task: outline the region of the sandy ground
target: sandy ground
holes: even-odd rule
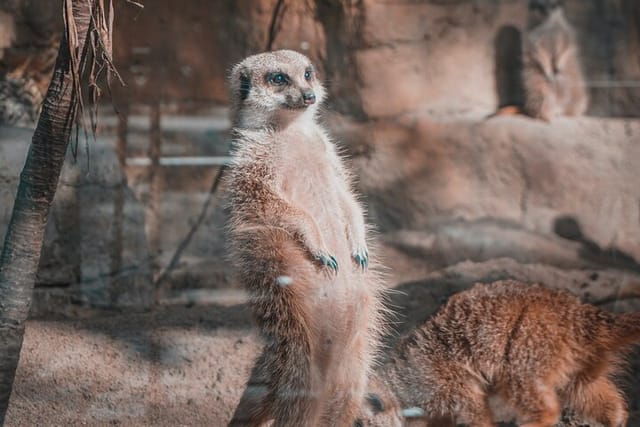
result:
[[[195,425],[225,425],[241,392],[253,358],[261,346],[251,326],[250,316],[244,306],[211,306],[192,308],[175,308],[143,314],[123,315],[83,321],[30,321],[27,327],[21,361],[6,423],[7,426],[63,425],[154,425],[158,426]]]
[[[222,426],[228,421],[244,387],[249,371],[261,345],[246,304],[230,303],[188,307],[165,307],[148,313],[103,315],[82,320],[33,320],[28,322],[22,355],[6,423],[6,427],[44,425],[49,426],[87,425]],[[602,270],[595,281],[593,271],[581,270],[568,271],[533,265],[519,264],[513,260],[501,259],[485,263],[464,262],[423,279],[407,282],[398,286],[392,302],[401,315],[396,330],[403,333],[427,317],[452,293],[465,288],[478,279],[492,280],[507,276],[538,281],[554,280],[559,287],[572,288],[572,284],[588,293],[592,286],[603,289],[597,298],[606,298],[607,286],[597,283],[613,282],[617,273]],[[631,360],[629,375],[622,380],[631,410],[630,426],[640,426],[640,357],[636,354]],[[636,302],[615,304],[612,308],[618,310],[638,309]],[[590,277],[594,285],[585,286],[584,281]]]

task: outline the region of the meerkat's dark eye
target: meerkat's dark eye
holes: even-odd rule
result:
[[[279,86],[286,84],[288,81],[288,77],[283,73],[273,73],[268,76],[268,82],[274,85]]]
[[[312,76],[312,71],[310,70],[306,70],[304,76],[305,80],[310,81]]]

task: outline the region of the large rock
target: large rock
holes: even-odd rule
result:
[[[515,0],[445,1],[403,1],[391,2],[371,0],[363,2],[359,19],[353,19],[353,25],[360,28],[360,43],[355,46],[357,84],[355,88],[361,96],[364,110],[370,117],[387,117],[419,109],[438,115],[486,112],[503,102],[502,93],[518,68],[499,55],[517,55],[519,42],[527,20],[527,2]],[[581,59],[590,85],[591,104],[590,113],[600,115],[638,115],[638,99],[640,91],[633,82],[640,77],[640,64],[629,56],[627,52],[637,52],[639,45],[640,8],[635,0],[620,0],[605,2],[586,2],[578,0],[564,1],[567,17],[576,29]]]
[[[494,79],[494,40],[500,28],[506,25],[521,27],[525,16],[523,4],[505,1],[458,2],[454,5],[443,2],[397,2],[392,4],[369,0],[366,4],[363,34],[363,46],[356,53],[361,81],[360,89],[365,111],[369,117],[387,117],[418,109],[441,113],[467,114],[473,112],[491,111],[497,103]]]
[[[152,296],[150,260],[144,230],[144,210],[127,186],[121,169],[112,147],[105,140],[88,141],[88,157],[84,150],[84,141],[79,142],[79,152],[77,160],[69,153],[62,171],[58,187],[50,213],[36,286],[62,288],[62,292],[37,290],[33,310],[38,315],[50,310],[65,311],[58,305],[73,303],[99,306],[144,308],[149,305]],[[0,126],[0,183],[0,239],[4,239],[14,200],[20,172],[24,163],[33,131]]]
[[[640,120],[564,119],[548,124],[525,118],[500,118],[483,121],[464,121],[436,122],[423,116],[409,115],[397,120],[380,121],[367,125],[335,125],[353,155],[361,190],[366,194],[373,221],[383,230],[434,228],[452,221],[473,221],[489,218],[522,227],[533,232],[564,237],[581,243],[586,256],[599,257],[611,256],[625,262],[640,259],[640,230],[638,226],[640,191],[637,186],[640,176],[636,164],[640,158],[640,146],[636,143],[640,133]]]
[[[230,65],[247,55],[268,49],[287,48],[303,51],[312,58],[329,84],[332,105],[341,112],[360,119],[388,117],[419,109],[434,114],[486,114],[504,101],[505,86],[514,77],[502,75],[517,72],[501,55],[517,54],[519,41],[526,22],[527,6],[524,0],[389,1],[373,0],[354,2],[345,0],[292,2],[270,0],[211,3],[205,0],[196,0],[184,3],[167,0],[157,0],[141,10],[129,2],[116,7],[115,62],[128,85],[124,91],[114,84],[119,102],[153,103],[159,100],[157,88],[162,87],[161,99],[180,103],[181,108],[196,109],[210,103],[227,103],[225,80]],[[640,93],[634,82],[640,78],[640,65],[636,59],[640,44],[640,8],[635,0],[594,1],[566,0],[566,14],[576,30],[592,101],[590,112],[597,115],[637,115]],[[8,23],[0,38],[0,53],[4,48],[4,72],[19,72],[35,79],[40,87],[48,81],[51,65],[53,34],[60,34],[60,1],[43,3],[14,0],[0,6],[0,21]],[[27,57],[32,59],[22,71]]]
[[[130,65],[140,72],[140,57],[155,59],[159,66],[147,64],[145,87],[152,88],[161,83],[172,96],[182,98],[189,94],[206,94],[210,100],[226,102],[224,87],[225,67],[218,67],[221,57],[226,64],[235,62],[244,56],[270,47],[302,50],[314,60],[328,82],[334,108],[359,119],[393,116],[418,109],[435,114],[473,114],[490,112],[500,103],[506,82],[514,77],[501,74],[515,73],[517,69],[505,69],[498,54],[511,45],[509,54],[518,55],[517,45],[526,22],[527,11],[526,2],[517,0],[444,1],[363,1],[281,2],[264,0],[247,8],[241,1],[237,7],[221,7],[215,19],[220,21],[219,26],[241,32],[246,37],[235,38],[223,32],[208,33],[208,27],[201,25],[202,17],[188,9],[179,15],[183,23],[185,14],[195,30],[181,33],[179,23],[173,23],[176,5],[160,2],[156,8],[161,13],[141,17],[136,25],[127,25],[116,35],[124,41],[120,56],[126,74]],[[640,77],[640,66],[631,53],[639,50],[640,11],[635,0],[618,0],[604,3],[569,0],[565,2],[567,16],[576,28],[587,78],[591,83],[592,113],[599,115],[637,115],[640,92],[632,82]],[[162,39],[164,33],[151,31],[163,19],[174,26],[179,36],[170,40]],[[184,48],[192,45],[191,37],[201,37],[206,34],[212,42],[205,47],[207,54]],[[181,59],[180,64],[196,64],[168,70],[162,68],[174,55]],[[188,77],[189,85],[174,87],[174,83],[184,79],[167,79],[167,75]],[[150,54],[130,53],[143,45],[150,47]],[[121,16],[125,24],[139,13],[135,11]],[[146,90],[141,93],[142,98],[153,96],[153,91]],[[135,47],[130,46],[129,40],[137,40]]]

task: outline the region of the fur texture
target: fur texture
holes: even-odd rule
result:
[[[529,4],[529,29],[523,39],[523,81],[525,96],[525,112],[532,117],[548,121],[559,115],[576,116],[583,115],[588,105],[588,98],[583,75],[578,58],[579,53],[573,28],[566,19],[559,0],[531,0]]]
[[[369,426],[399,426],[404,424],[402,409],[414,407],[422,409],[430,426],[454,426],[455,422],[477,427],[496,426],[495,422],[515,419],[519,426],[534,427],[551,427],[558,423],[562,408],[570,408],[585,419],[598,422],[607,427],[620,427],[626,425],[627,411],[623,396],[612,380],[621,373],[624,353],[635,343],[640,343],[640,313],[614,314],[598,309],[565,292],[509,281],[502,281],[491,284],[477,284],[470,290],[454,295],[442,309],[398,345],[392,358],[380,371],[379,377],[371,383],[369,391],[381,401],[383,405],[368,405]]]
[[[277,51],[249,57],[233,68],[230,82],[234,131],[233,163],[228,179],[231,212],[230,251],[239,279],[249,292],[253,311],[266,342],[263,352],[256,362],[247,387],[231,421],[231,425],[258,425],[272,418],[278,426],[351,426],[361,406],[369,372],[376,354],[382,323],[382,288],[379,274],[369,268],[369,246],[362,208],[351,187],[351,178],[327,133],[317,122],[316,113],[325,93],[308,58],[294,51]]]

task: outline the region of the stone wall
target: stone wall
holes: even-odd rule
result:
[[[498,95],[503,85],[499,53],[516,44],[526,21],[526,0],[394,1],[286,1],[265,0],[213,4],[196,0],[184,3],[157,0],[141,11],[129,6],[120,7],[116,46],[117,62],[132,83],[126,94],[144,102],[159,96],[166,102],[226,102],[224,79],[230,65],[247,55],[270,48],[300,49],[314,59],[328,82],[333,106],[339,111],[359,119],[389,117],[406,112],[420,110],[436,115],[489,114],[500,102]],[[587,79],[592,83],[590,113],[598,115],[638,115],[640,64],[638,57],[640,11],[635,0],[603,0],[590,2],[567,0],[566,13],[578,32]]]
[[[126,88],[115,88],[119,102],[176,104],[183,109],[197,109],[212,103],[226,104],[225,76],[232,64],[249,54],[273,48],[289,48],[305,52],[317,63],[330,88],[332,105],[339,111],[359,119],[389,117],[406,112],[420,110],[436,115],[487,114],[499,104],[506,83],[501,55],[516,47],[526,20],[526,0],[385,1],[375,0],[348,1],[245,0],[227,2],[154,0],[141,9],[128,2],[116,2],[115,60],[127,84]],[[591,83],[591,115],[638,116],[640,68],[640,7],[635,0],[566,0],[566,13],[578,33],[587,78]],[[61,26],[60,2],[45,0],[10,0],[0,5],[0,72],[26,75],[36,80],[42,89],[46,87]]]

